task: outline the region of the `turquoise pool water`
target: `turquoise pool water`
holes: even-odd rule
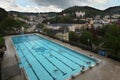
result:
[[[20,59],[20,61],[19,65],[24,68],[26,73],[29,80],[65,80],[72,76],[73,75],[82,71],[83,65],[85,69],[87,69],[91,66],[94,66],[96,64],[96,60],[82,54],[70,49],[60,45],[54,42],[40,36],[34,34],[32,35],[24,35],[20,36],[12,37],[12,40],[17,52]]]

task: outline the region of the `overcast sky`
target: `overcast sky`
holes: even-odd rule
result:
[[[28,12],[60,12],[60,11],[69,7],[77,5],[78,6],[89,6],[99,9],[103,10],[109,7],[116,6],[120,6],[120,0],[0,0],[0,7],[1,7],[8,11],[13,11]]]

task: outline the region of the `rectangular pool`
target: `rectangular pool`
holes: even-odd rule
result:
[[[29,80],[65,80],[78,73],[82,73],[81,72],[83,69],[86,70],[90,68],[91,67],[96,65],[96,60],[94,59],[77,52],[68,48],[58,44],[54,42],[40,36],[33,34],[29,35],[24,35],[13,37],[12,38],[13,43],[16,50],[20,59],[19,66],[24,68],[25,71]]]

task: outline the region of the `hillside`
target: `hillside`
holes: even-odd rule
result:
[[[26,12],[22,12],[12,11],[7,12],[11,15],[13,14],[17,14],[17,16],[22,17],[23,17],[23,18],[27,16],[32,16],[30,15],[34,16],[38,16],[40,14],[42,15],[40,16],[45,15],[49,17],[56,16],[57,14],[57,12],[50,12],[42,13],[38,13]]]
[[[101,10],[96,9],[91,7],[85,6],[76,6],[68,8],[64,10],[59,14],[70,13],[68,14],[73,14],[77,11],[81,11],[86,13],[85,17],[94,17],[96,15],[103,15],[104,12]]]
[[[110,14],[115,14],[119,13],[120,15],[120,6],[111,7],[104,10],[95,9],[95,8],[87,6],[72,6],[74,7],[70,7],[66,9],[65,9],[59,13],[55,12],[50,12],[40,13],[42,15],[46,15],[47,17],[51,17],[63,14],[65,13],[66,14],[74,15],[71,17],[75,17],[75,12],[78,11],[82,11],[86,13],[84,17],[95,17],[97,15],[101,15],[101,18],[103,16],[112,13]],[[32,13],[26,12],[22,12],[12,11],[7,12],[10,14],[16,14],[21,17],[31,15],[35,15],[36,17],[39,13],[34,13],[30,12]]]
[[[120,14],[120,6],[114,6],[116,7],[111,7],[103,11],[107,14],[110,14],[108,13],[115,14]]]
[[[34,13],[24,12],[12,11],[7,12],[11,15],[13,14],[17,14],[19,16],[26,16],[33,15],[37,15],[39,13]]]
[[[21,28],[21,26],[25,25],[24,26],[27,24],[25,22],[18,20],[16,20],[12,17],[8,15],[8,12],[1,8],[0,9],[0,35],[11,34],[11,33],[19,31]]]
[[[7,16],[8,18],[8,12],[1,8],[0,9],[0,22],[6,18]]]
[[[77,11],[85,11],[86,14],[85,17],[95,17],[95,15],[101,15],[102,16],[112,14],[120,14],[120,6],[116,6],[108,8],[104,10],[101,10],[97,9],[87,6],[73,6],[75,7],[71,7],[66,9],[59,13],[59,14],[70,13],[68,14],[73,14]]]

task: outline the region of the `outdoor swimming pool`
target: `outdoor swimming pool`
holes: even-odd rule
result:
[[[25,71],[29,80],[65,80],[71,77],[71,76],[81,72],[83,67],[83,65],[86,70],[91,66],[95,66],[96,64],[96,60],[94,59],[77,52],[65,47],[58,44],[40,36],[33,34],[29,35],[24,35],[13,37],[12,38],[13,43],[20,59],[20,61],[19,66],[24,68]]]

